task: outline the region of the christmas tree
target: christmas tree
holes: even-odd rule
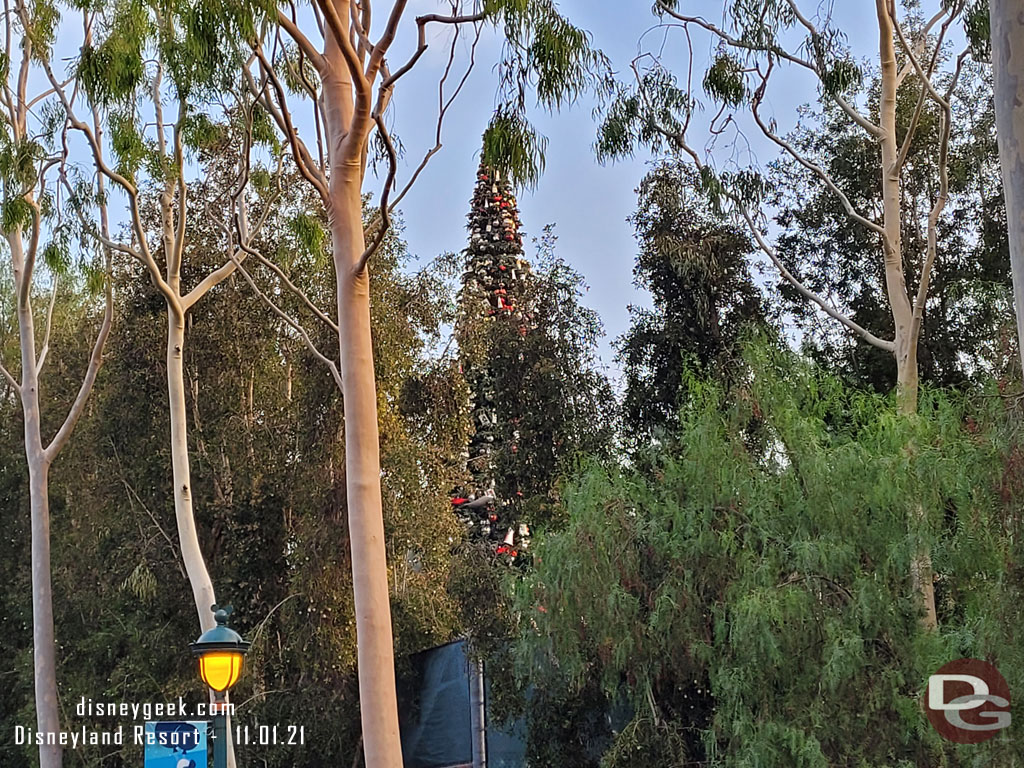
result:
[[[520,518],[522,493],[515,481],[499,483],[496,468],[498,454],[517,454],[519,435],[500,396],[500,379],[506,377],[509,353],[522,362],[522,353],[509,348],[531,333],[533,317],[526,287],[532,273],[523,253],[523,241],[515,197],[507,181],[497,171],[481,164],[468,218],[469,236],[456,330],[460,351],[460,367],[469,387],[474,431],[465,454],[470,485],[452,498],[453,507],[470,532],[471,539],[485,543],[498,555],[513,559],[529,546],[529,524]]]

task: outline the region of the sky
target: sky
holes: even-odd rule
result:
[[[636,248],[627,218],[635,206],[634,191],[645,171],[646,151],[631,160],[599,166],[592,148],[597,133],[590,99],[552,116],[537,110],[531,115],[540,132],[548,138],[545,173],[535,190],[521,190],[517,196],[526,239],[539,235],[546,224],[554,223],[559,240],[556,252],[583,274],[589,287],[584,301],[599,312],[608,331],[600,352],[605,364],[613,362],[610,341],[628,328],[627,303],[644,303],[645,297],[633,288],[632,271]],[[480,39],[476,68],[445,119],[444,149],[434,157],[400,207],[406,225],[404,236],[412,253],[424,262],[445,251],[462,251],[468,235],[465,226],[479,159],[481,137],[495,105],[495,73],[499,42],[491,32]],[[399,173],[399,187],[433,142],[437,109],[437,82],[447,60],[449,31],[442,29],[421,65],[408,76],[392,102],[394,129],[407,149]],[[572,21],[593,34],[593,40],[620,68],[634,56],[638,38],[652,21],[647,0],[627,0],[618,3],[566,0],[558,6]],[[413,43],[406,28],[406,38],[395,42],[399,51]],[[413,11],[422,12],[438,3],[426,1]]]
[[[559,240],[556,252],[583,274],[589,287],[584,302],[599,312],[607,331],[599,352],[613,379],[620,376],[611,342],[629,328],[628,304],[649,305],[649,296],[634,287],[632,272],[637,246],[628,219],[636,204],[635,191],[652,157],[643,149],[632,158],[599,166],[593,151],[596,129],[593,99],[585,99],[572,108],[550,116],[536,109],[531,118],[548,140],[545,172],[535,190],[521,190],[518,197],[526,237],[538,235],[546,224],[554,223]],[[462,251],[467,239],[465,224],[479,159],[480,138],[495,105],[495,71],[500,41],[489,31],[479,43],[476,67],[445,119],[442,151],[434,157],[400,207],[406,225],[404,235],[412,253],[424,264],[444,251]],[[406,150],[398,171],[400,188],[433,142],[437,108],[437,83],[446,63],[451,30],[445,25],[431,25],[431,45],[422,61],[399,85],[391,105],[393,128]],[[630,62],[639,50],[641,38],[657,23],[648,0],[560,0],[558,7],[573,23],[591,33],[593,44],[606,54],[623,81],[628,81]],[[796,73],[788,73],[785,88],[771,94],[768,103],[778,117],[780,127],[791,126],[797,105],[815,100],[815,84]],[[831,13],[855,50],[870,54],[875,32],[873,17],[862,24],[863,2],[842,1]],[[392,49],[392,62],[399,61],[416,45],[411,25],[404,28]],[[721,15],[721,0],[694,0],[687,8],[718,22]],[[695,36],[698,75],[711,50],[709,41]],[[758,162],[768,162],[777,155],[771,147],[751,139]],[[411,10],[415,14],[438,10],[437,0],[417,0]],[[456,61],[467,62],[468,40]],[[644,42],[648,46],[661,38],[649,33]],[[828,1],[817,6],[827,10]]]
[[[634,157],[598,165],[593,148],[597,128],[592,97],[554,115],[535,109],[530,117],[548,141],[545,172],[534,190],[519,190],[518,201],[527,242],[552,223],[559,240],[556,252],[583,275],[589,287],[583,301],[603,318],[606,334],[598,352],[614,381],[620,377],[611,343],[629,329],[628,304],[649,306],[649,296],[634,287],[632,271],[638,247],[628,218],[636,207],[635,191],[653,158],[641,148]],[[481,137],[496,105],[496,67],[502,42],[493,27],[486,27],[476,51],[476,64],[459,95],[446,114],[442,137],[443,149],[433,157],[400,206],[406,242],[417,261],[412,270],[443,253],[463,250],[467,241],[466,220],[479,160]],[[403,187],[427,150],[434,145],[439,81],[447,63],[453,25],[428,24],[429,50],[398,84],[387,114],[391,130],[405,148],[398,172],[398,188]],[[628,84],[632,76],[628,66],[639,50],[659,46],[662,34],[651,30],[658,23],[651,11],[652,0],[556,0],[559,9],[575,24],[591,33],[592,44],[608,56],[620,80]],[[831,15],[835,26],[845,34],[856,56],[877,59],[877,29],[870,0],[802,0],[800,7],[807,16]],[[779,76],[764,102],[783,134],[794,127],[798,106],[816,101],[816,83],[791,66]],[[393,72],[411,55],[417,45],[415,15],[447,12],[443,0],[411,0],[388,58]],[[708,35],[694,31],[695,83],[699,83],[714,46]],[[778,156],[767,140],[757,140],[757,129],[745,131],[750,143],[750,160],[761,167]],[[682,7],[722,25],[722,0],[686,0]],[[665,59],[679,74],[685,70],[682,41],[677,29],[669,39]],[[447,93],[458,82],[469,59],[469,29],[463,33]],[[293,103],[295,124],[307,139],[313,136],[311,112]],[[703,146],[706,137],[699,136],[709,115],[698,118],[693,129],[695,146]],[[382,179],[368,178],[363,190],[379,195]],[[378,9],[374,26],[376,39],[387,15]],[[772,285],[776,276],[766,272],[758,278],[763,287]],[[926,13],[937,7],[939,0],[921,0]],[[728,147],[717,147],[717,156],[728,157]]]

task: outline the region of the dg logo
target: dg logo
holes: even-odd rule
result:
[[[1011,724],[1009,687],[1002,675],[994,666],[982,660],[965,658],[946,664],[930,677],[924,698],[925,711],[930,722],[942,737],[955,743],[974,744],[986,741]]]

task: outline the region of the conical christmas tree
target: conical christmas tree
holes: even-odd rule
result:
[[[506,409],[496,396],[496,381],[508,372],[495,370],[494,357],[509,359],[507,346],[524,337],[531,331],[532,313],[524,298],[526,283],[530,278],[530,267],[524,258],[518,208],[509,184],[498,172],[481,164],[468,218],[470,235],[456,330],[460,350],[461,368],[470,390],[470,404],[475,433],[471,436],[466,457],[471,486],[453,499],[453,506],[475,540],[489,543],[496,553],[513,559],[528,546],[529,526],[519,518],[518,487],[501,488],[496,481],[495,460],[500,451],[517,452],[517,432],[508,428]],[[496,344],[506,345],[497,356]]]

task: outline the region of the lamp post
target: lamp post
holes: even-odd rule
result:
[[[251,644],[227,626],[227,620],[232,610],[231,606],[220,607],[212,605],[216,626],[205,632],[190,646],[198,661],[200,678],[213,692],[213,714],[214,768],[227,768],[227,747],[228,743],[226,693],[238,680],[242,671],[244,656]]]

